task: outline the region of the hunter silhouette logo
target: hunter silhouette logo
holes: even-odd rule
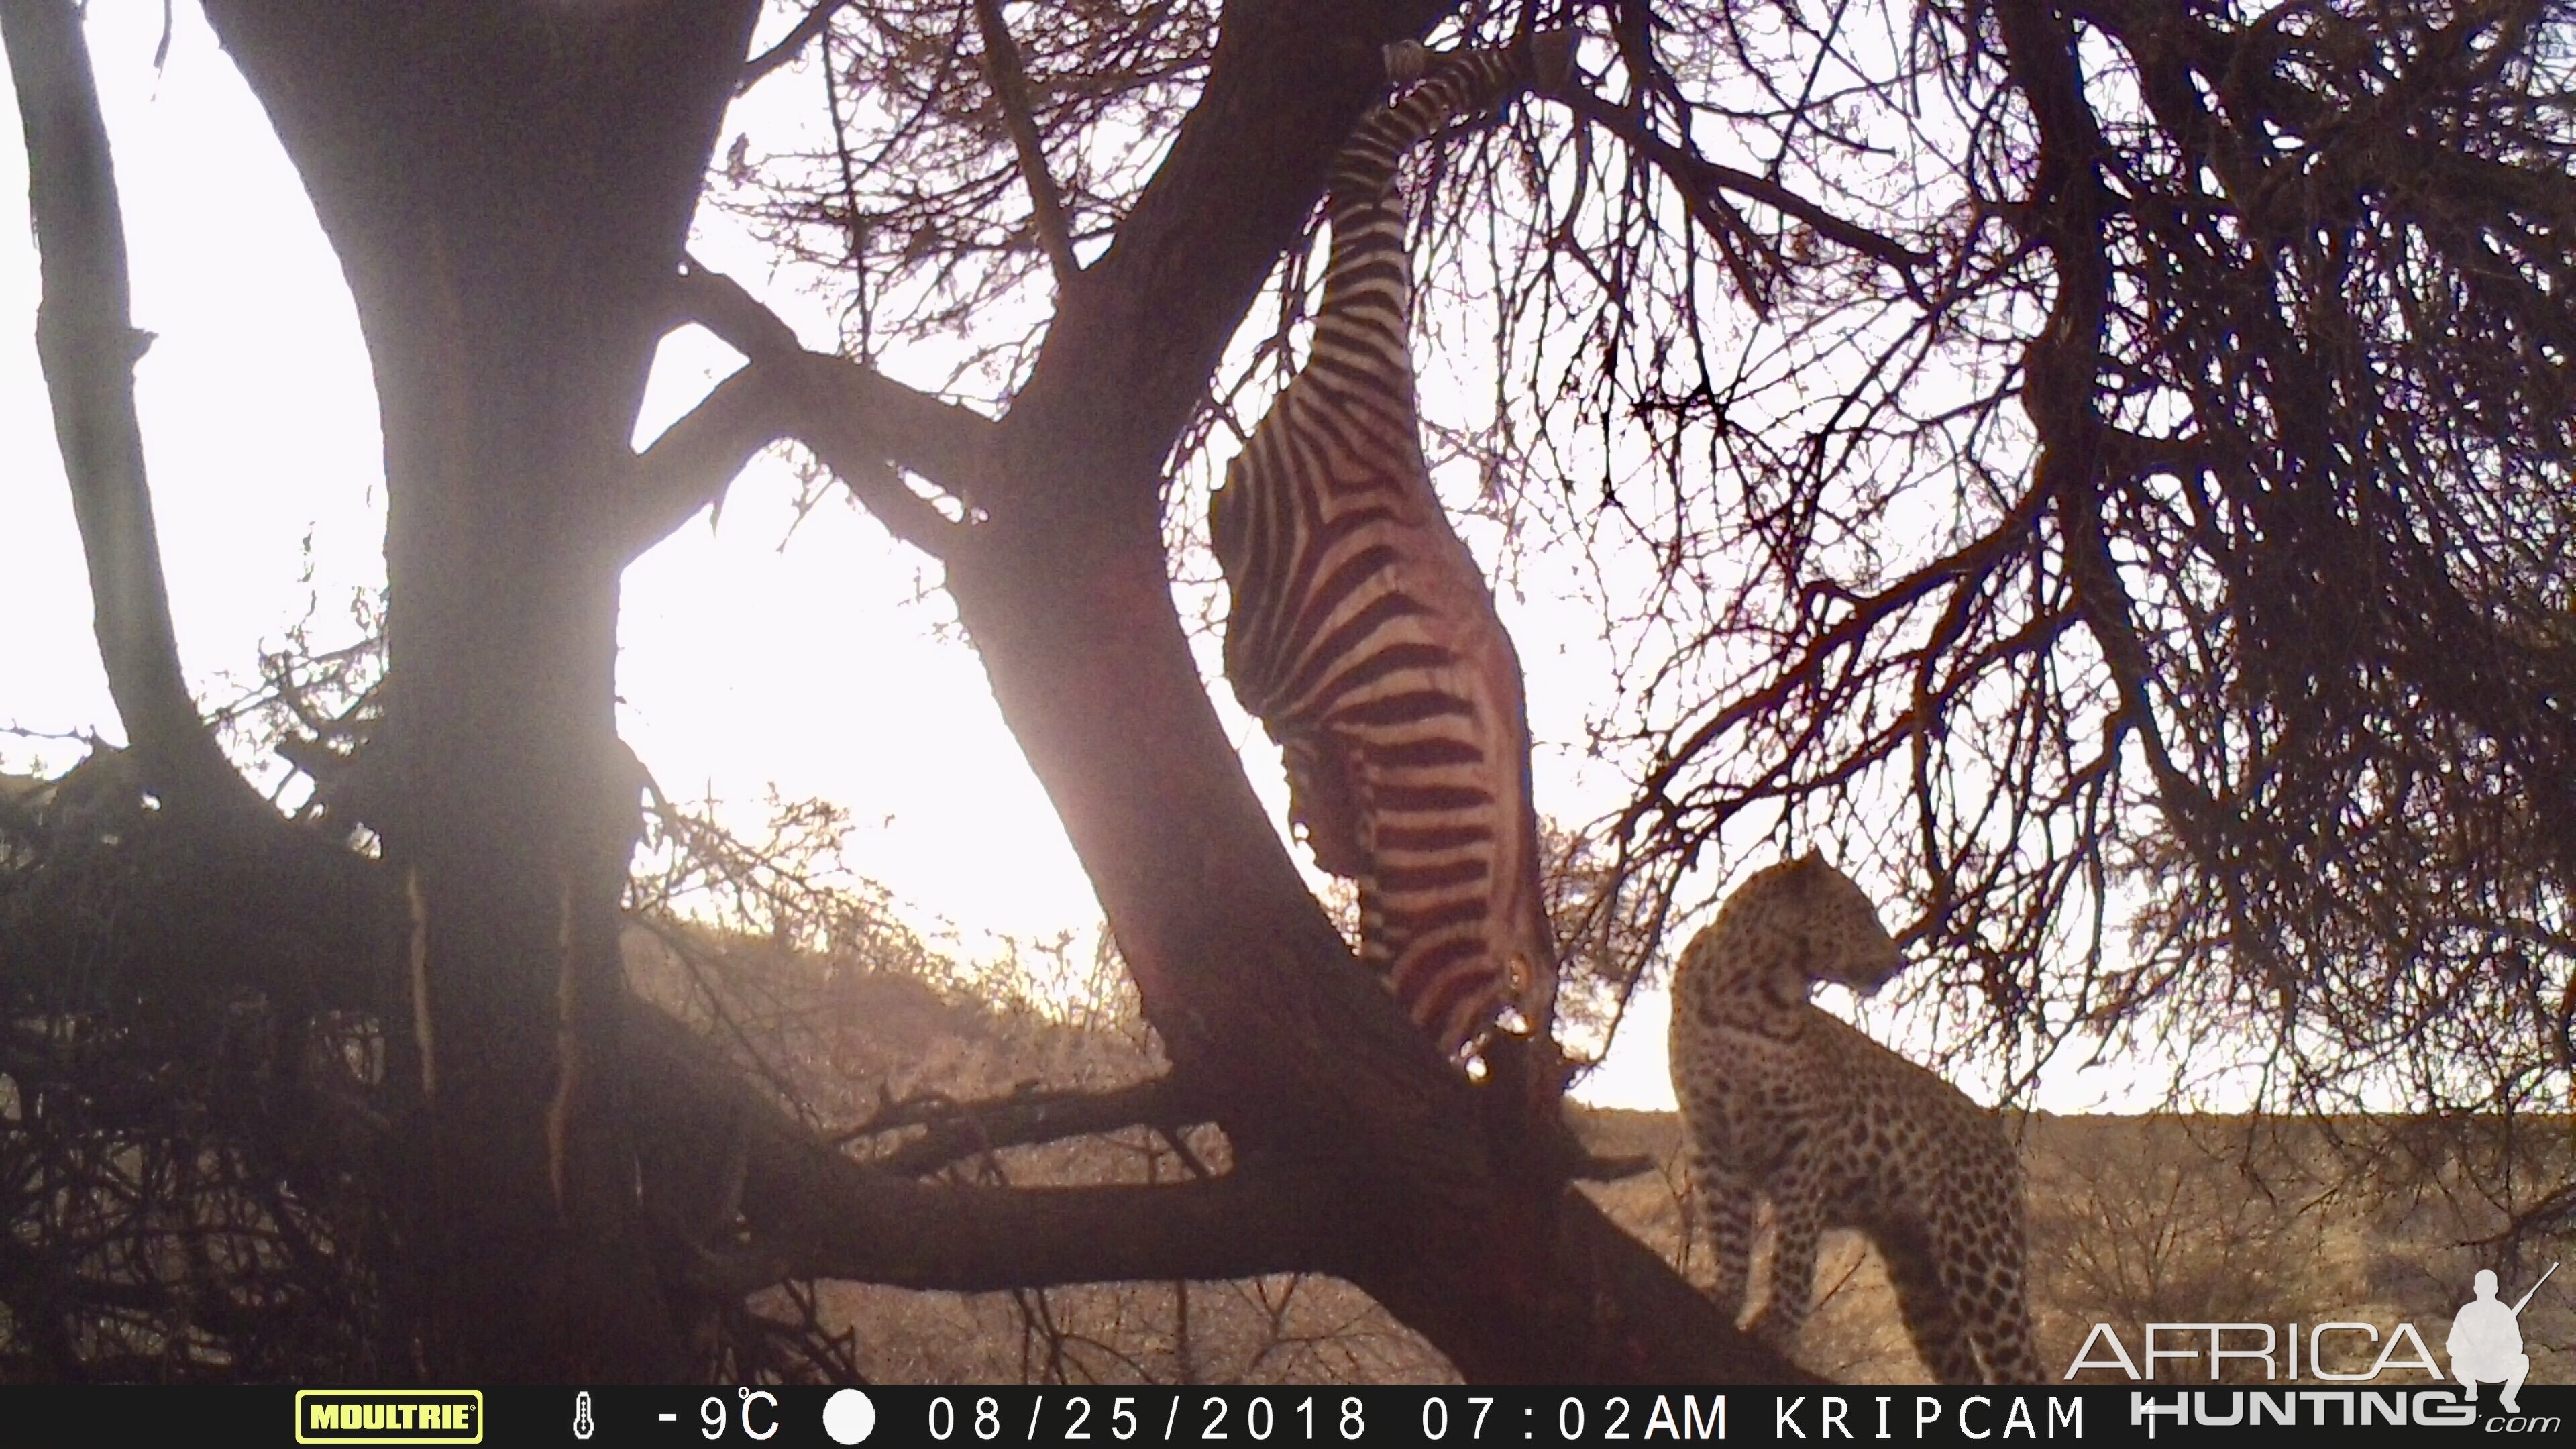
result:
[[[2480,1383],[2501,1383],[2500,1406],[2508,1414],[2518,1413],[2517,1397],[2531,1366],[2523,1347],[2517,1317],[2559,1265],[2554,1261],[2538,1282],[2510,1307],[2497,1300],[2498,1275],[2482,1268],[2474,1277],[2474,1299],[2457,1312],[2446,1346],[2455,1378],[2474,1397]]]

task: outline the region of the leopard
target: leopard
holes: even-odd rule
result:
[[[2026,1244],[2019,1157],[2000,1119],[1936,1074],[1888,1049],[1811,1002],[1820,980],[1871,996],[1907,964],[1866,892],[1813,850],[1751,875],[1680,954],[1674,978],[1669,1056],[1684,1126],[1684,1164],[1695,1218],[1716,1259],[1712,1302],[1732,1321],[1741,1316],[1749,1280],[1757,1199],[1771,1203],[1774,1235],[1767,1298],[1749,1330],[1774,1350],[1790,1356],[1810,1308],[1819,1234],[1825,1227],[1857,1229],[1881,1252],[1906,1330],[1927,1368],[1943,1383],[2031,1383],[2041,1379],[2026,1299]]]

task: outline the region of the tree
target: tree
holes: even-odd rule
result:
[[[1708,599],[1674,587],[1642,612],[1681,648],[1649,656],[1632,693],[1649,768],[1624,826],[1645,866],[1669,879],[1745,811],[1796,832],[1860,819],[1918,893],[1916,939],[1986,995],[1992,1043],[2034,1060],[2073,1034],[2114,1027],[2260,1063],[2274,1104],[2352,1108],[2388,1087],[2429,1106],[2564,1104],[2568,1087],[2568,799],[2567,385],[2567,13],[2561,6],[2004,5],[1923,25],[1908,56],[1847,93],[1847,128],[1897,122],[1910,80],[1944,89],[1968,143],[1913,151],[1948,238],[1922,296],[1832,289],[1731,376],[1626,383],[1673,455],[1702,439],[1741,468],[1740,498],[1676,474],[1671,518],[1632,525],[1675,558],[1754,561]],[[1827,368],[1860,352],[1823,397],[1781,394],[1784,360]],[[2140,904],[2128,959],[2106,950],[2126,898]],[[1879,516],[1941,519],[1916,541],[1866,522]]]
[[[1491,1149],[1479,1098],[1388,1010],[1302,888],[1217,730],[1162,584],[1158,467],[1242,306],[1310,205],[1324,159],[1375,87],[1378,46],[1427,20],[1360,7],[1319,27],[1254,5],[1231,16],[1209,91],[1112,251],[1069,296],[1038,374],[999,425],[796,348],[720,279],[678,276],[679,238],[744,48],[752,7],[652,6],[570,15],[497,7],[357,19],[325,7],[217,4],[209,15],[272,116],[345,263],[377,370],[392,496],[385,717],[336,789],[339,811],[380,835],[416,1032],[388,1035],[416,1071],[430,1168],[413,1241],[428,1363],[470,1377],[664,1375],[677,1368],[640,1215],[625,1193],[642,1121],[686,1113],[680,1083],[721,1099],[725,1086],[620,1064],[656,1052],[652,1026],[626,1015],[614,957],[616,910],[637,813],[609,716],[616,571],[725,481],[703,450],[739,459],[790,421],[908,537],[939,556],[1003,704],[1082,848],[1193,1113],[1226,1125],[1238,1167],[1224,1179],[1152,1191],[933,1190],[857,1168],[784,1122],[764,1134],[742,1194],[764,1276],[837,1274],[954,1287],[1326,1267],[1362,1281],[1477,1374],[1664,1376],[1767,1369],[1673,1276],[1545,1173]],[[755,362],[650,456],[630,462],[623,446],[652,344],[675,301],[733,325]],[[976,499],[978,523],[962,528],[884,484],[889,454]]]
[[[2565,1093],[2569,1007],[2566,549],[2566,16],[2539,0],[2444,10],[2055,3],[1673,14],[1615,0],[1510,13],[1407,2],[1067,8],[1023,49],[998,5],[952,13],[820,3],[746,66],[752,3],[347,8],[308,0],[209,0],[208,12],[301,172],[357,298],[384,415],[391,506],[383,716],[349,760],[319,757],[335,828],[370,826],[382,859],[330,854],[347,879],[261,867],[266,901],[324,892],[342,921],[382,908],[383,972],[332,971],[310,937],[247,942],[225,972],[292,957],[305,1000],[372,1015],[410,1101],[389,1138],[428,1146],[385,1291],[433,1374],[562,1380],[679,1373],[693,1306],[796,1277],[962,1288],[1320,1269],[1351,1278],[1476,1377],[1773,1378],[1786,1371],[1573,1191],[1549,1121],[1448,1071],[1351,959],[1243,780],[1173,607],[1166,520],[1242,389],[1210,384],[1274,276],[1284,339],[1304,296],[1301,243],[1330,153],[1380,86],[1379,47],[1407,35],[1495,42],[1528,22],[1578,23],[1597,38],[1568,109],[1461,138],[1430,177],[1424,227],[1448,290],[1491,307],[1499,405],[1450,445],[1487,463],[1505,507],[1581,549],[1652,559],[1646,598],[1609,600],[1636,660],[1622,706],[1640,787],[1609,876],[1666,901],[1745,810],[1877,840],[1917,891],[1917,937],[2038,1038],[2203,1002],[2268,1029],[2330,1086],[2380,1042],[2376,1001],[2432,947],[2442,963],[2402,1022],[2419,1029],[2507,1008],[2543,1029],[2538,1057],[2507,1047],[2498,1079]],[[1172,1075],[1115,1098],[996,1107],[987,1120],[1027,1140],[1135,1121],[1220,1124],[1233,1152],[1224,1175],[1151,1188],[934,1187],[838,1154],[623,990],[615,940],[640,783],[612,728],[617,574],[780,437],[807,447],[889,530],[936,560],[1001,706],[1089,870]],[[808,350],[747,291],[680,254],[728,95],[811,48],[834,105],[814,180],[735,198],[853,278],[849,355]],[[1044,335],[979,354],[988,408],[901,386],[875,365],[883,350],[1048,290]],[[640,458],[625,447],[654,341],[677,317],[705,324],[750,360]],[[2123,972],[2100,949],[2116,885],[2150,886],[2148,952]],[[708,1190],[738,1200],[746,1238],[717,1255],[671,1234]],[[214,792],[127,720],[166,815]],[[718,1133],[748,1142],[732,1185],[675,1170],[670,1149]],[[305,859],[314,833],[241,811],[259,861]],[[130,513],[82,520],[94,558],[149,556]],[[41,0],[10,0],[13,72],[61,60],[17,40]],[[2043,963],[2089,906],[2091,947],[2071,974]],[[124,710],[130,681],[167,666],[109,647]],[[1635,917],[1605,890],[1605,941]]]

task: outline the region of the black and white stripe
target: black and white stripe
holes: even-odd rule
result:
[[[1385,976],[1406,1012],[1454,1057],[1472,1050],[1510,1004],[1531,1031],[1547,1029],[1557,960],[1541,891],[1520,666],[1481,573],[1436,500],[1421,450],[1408,336],[1411,284],[1403,205],[1391,189],[1399,156],[1451,118],[1484,110],[1533,82],[1536,67],[1564,70],[1563,40],[1444,57],[1402,101],[1367,117],[1336,160],[1327,198],[1333,242],[1311,357],[1272,407],[1211,503],[1211,535],[1233,597],[1223,658],[1237,697],[1284,749],[1293,810],[1320,867],[1359,882],[1364,961]]]

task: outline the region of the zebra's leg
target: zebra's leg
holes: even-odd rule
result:
[[[1809,1175],[1793,1160],[1770,1182],[1775,1221],[1769,1288],[1765,1305],[1750,1328],[1753,1334],[1785,1355],[1792,1352],[1811,1306],[1822,1216],[1822,1197]]]
[[[1688,1193],[1696,1224],[1711,1256],[1715,1274],[1710,1299],[1731,1324],[1739,1321],[1744,1305],[1750,1265],[1755,1195],[1753,1180],[1720,1164],[1715,1154],[1694,1146],[1686,1158]]]

